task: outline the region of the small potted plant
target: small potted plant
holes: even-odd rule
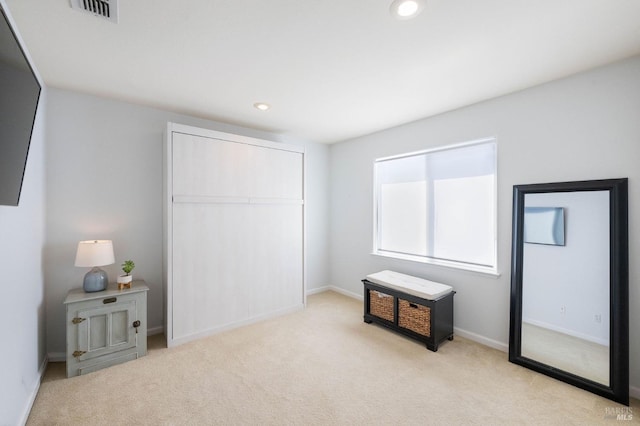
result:
[[[131,288],[132,277],[131,272],[135,267],[135,263],[131,260],[127,260],[121,265],[122,269],[125,274],[118,276],[117,281],[119,289],[127,288]]]

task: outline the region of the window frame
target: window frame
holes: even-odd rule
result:
[[[390,156],[373,159],[373,226],[372,255],[446,267],[466,271],[481,273],[497,277],[500,275],[498,271],[498,176],[498,144],[497,137],[488,137],[470,141],[446,145]],[[490,143],[495,144],[494,157],[495,170],[493,189],[494,216],[493,221],[493,252],[494,266],[488,266],[452,260],[441,259],[433,257],[382,250],[380,250],[380,240],[381,236],[379,218],[379,196],[380,186],[376,169],[376,164],[380,162],[445,151]]]

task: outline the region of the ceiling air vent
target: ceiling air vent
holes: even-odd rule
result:
[[[77,10],[89,13],[93,15],[110,21],[114,23],[118,23],[118,0],[71,0],[71,7]]]

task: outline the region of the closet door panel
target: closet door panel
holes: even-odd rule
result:
[[[173,142],[173,196],[246,197],[249,192],[249,178],[247,174],[249,153],[248,155],[249,145],[216,139],[178,133],[174,133]]]
[[[248,318],[247,294],[247,275],[250,268],[247,261],[247,254],[250,242],[248,219],[248,205],[234,204],[174,204],[173,291],[174,320],[173,325],[174,338],[181,338],[193,334],[201,333]]]
[[[303,155],[300,153],[261,147],[253,146],[248,150],[249,176],[249,197],[278,199],[301,200],[303,196]]]
[[[304,154],[298,147],[170,123],[167,129],[167,143],[165,153],[165,206],[167,237],[166,263],[167,343],[172,346],[230,328],[303,307],[305,302],[304,285]]]
[[[252,264],[250,282],[251,293],[249,309],[251,318],[257,316],[301,305],[303,301],[303,212],[301,204],[295,205],[278,204],[274,205],[254,205],[250,211],[251,233],[250,257]]]

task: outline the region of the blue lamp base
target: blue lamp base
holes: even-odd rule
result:
[[[97,267],[93,267],[84,277],[83,288],[85,292],[95,292],[102,291],[106,289],[108,284],[108,278],[106,272]]]

